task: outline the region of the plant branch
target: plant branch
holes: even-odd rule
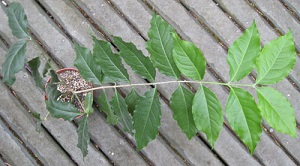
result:
[[[198,81],[193,81],[185,80],[181,81],[169,81],[161,82],[145,83],[129,84],[121,85],[103,86],[93,88],[79,91],[72,92],[76,94],[81,93],[97,90],[103,89],[120,88],[128,87],[141,86],[147,86],[154,85],[154,86],[158,85],[174,83],[185,83],[202,84],[211,84],[215,85],[232,86],[244,86],[253,87],[253,85],[251,84],[238,84],[226,83],[214,82]]]

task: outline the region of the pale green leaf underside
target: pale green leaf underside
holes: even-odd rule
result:
[[[158,129],[160,125],[160,120],[162,115],[161,110],[161,105],[159,101],[159,99],[156,88],[154,88],[145,93],[145,94],[138,102],[135,109],[133,117],[134,121],[134,129],[136,130],[135,137],[137,144],[137,149],[140,150],[144,147],[151,141],[155,139],[158,133]]]
[[[85,97],[84,104],[85,110],[84,110],[86,114],[90,114],[93,113],[94,110],[92,106],[93,102],[93,92],[88,92]]]
[[[50,59],[46,61],[48,62],[46,62],[42,72],[43,77],[46,77],[46,75],[49,71],[51,68],[50,60]]]
[[[198,130],[202,131],[206,134],[207,138],[211,145],[213,147],[222,129],[223,121],[222,107],[216,95],[211,91],[207,88],[201,85],[197,91],[195,95],[193,100],[192,111],[195,124]]]
[[[132,88],[129,94],[126,96],[125,101],[128,107],[128,110],[132,115],[135,109],[135,107],[137,103],[140,99],[141,97],[134,88]]]
[[[74,66],[79,70],[80,74],[85,80],[94,84],[95,85],[101,85],[103,78],[101,71],[100,63],[99,65],[95,60],[95,59],[91,53],[90,50],[80,45],[76,43],[75,42],[74,47],[76,54],[76,58],[74,62]]]
[[[122,40],[122,38],[118,37],[114,37],[114,42],[119,49],[120,50],[120,54],[128,65],[138,74],[144,78],[149,80],[150,81],[154,81],[155,79],[156,72],[154,67],[152,63],[149,58],[144,56],[142,52],[136,48],[136,46],[132,43],[127,43]]]
[[[285,96],[276,90],[270,87],[264,87],[262,88],[257,88],[258,102],[259,109],[261,110],[261,114],[268,124],[276,130],[283,133],[291,135],[291,136],[296,138],[296,122],[293,108]]]
[[[174,112],[173,118],[175,119],[182,130],[186,135],[188,139],[190,139],[195,136],[196,132],[197,134],[197,129],[194,123],[192,112],[192,105],[194,94],[180,85],[178,87],[172,95],[170,101],[170,106]]]
[[[250,93],[242,89],[238,88],[231,88],[231,89],[228,100],[226,106],[226,115],[228,119],[229,123],[231,127],[240,138],[240,139],[247,145],[252,155],[254,151],[258,142],[259,142],[262,131],[261,125],[262,119],[258,108],[253,98]]]
[[[201,51],[196,47],[193,43],[182,40],[179,37],[176,33],[172,33],[174,41],[173,57],[176,65],[180,71],[182,73],[186,76],[195,80],[200,80],[204,77],[206,65],[206,62]]]
[[[263,49],[257,60],[256,64],[258,76],[257,77],[256,84],[273,84],[278,82],[285,78],[290,72],[293,68],[296,62],[296,52],[292,35],[291,31],[290,30],[287,34],[276,39],[267,44]]]
[[[60,82],[60,81],[55,71],[54,70],[50,70],[51,79],[49,83],[47,84],[46,91],[46,96],[48,100],[51,100],[56,101],[57,99],[61,94],[61,92],[57,90],[58,83]]]
[[[111,47],[111,44],[107,42],[99,40],[98,40],[94,37],[93,36],[94,46],[93,53],[97,62],[98,63],[99,63],[104,74],[108,78],[113,82],[130,82],[128,73],[127,72],[122,63],[121,58],[119,55],[113,53],[110,47]]]
[[[176,66],[172,56],[172,52],[174,41],[171,33],[175,31],[174,30],[167,22],[163,20],[160,16],[153,13],[153,16],[150,22],[151,26],[148,32],[149,39],[146,44],[146,48],[150,54],[150,57],[154,65],[161,73],[174,78],[176,79],[180,77],[180,72]]]
[[[3,78],[2,81],[7,84],[7,85],[12,86],[16,79],[15,76],[15,74],[21,70],[24,66],[25,62],[26,41],[22,40],[21,40],[12,45],[7,52],[5,61],[2,65],[2,74]]]
[[[100,105],[99,106],[100,108],[99,109],[100,111],[104,111],[106,113],[107,117],[107,122],[111,124],[116,125],[118,121],[118,117],[116,116],[111,108],[110,104],[107,98],[107,96],[105,92],[105,91],[97,98],[99,99],[97,99]]]
[[[110,103],[115,113],[118,117],[119,122],[120,122],[122,127],[124,131],[130,133],[132,136],[133,134],[133,121],[132,117],[128,111],[128,108],[125,102],[125,99],[121,97],[117,91],[115,91],[115,93]]]
[[[43,82],[43,79],[40,73],[39,72],[40,62],[41,64],[39,57],[35,57],[37,58],[34,58],[28,62],[28,64],[32,72],[32,76],[33,75],[36,86],[42,89],[43,90],[45,90],[45,86]]]
[[[28,32],[28,25],[27,18],[26,16],[23,8],[19,3],[13,2],[8,6],[7,11],[9,26],[12,31],[12,34],[18,38],[20,39],[29,37]]]
[[[238,81],[245,77],[246,76],[254,69],[257,56],[259,55],[261,47],[260,46],[260,36],[256,26],[255,22],[253,21],[252,25],[247,29],[244,31],[243,35],[236,40],[230,47],[228,51],[228,54],[227,61],[230,67],[230,80],[233,81]]]
[[[53,100],[47,100],[46,103],[46,107],[49,112],[50,112],[51,116],[52,116],[56,118],[64,118],[62,119],[70,121],[72,120],[81,114],[75,106],[68,102],[65,102]]]
[[[77,146],[81,151],[83,155],[84,158],[87,154],[88,152],[87,148],[88,150],[88,145],[90,141],[90,139],[88,129],[88,117],[87,115],[85,116],[80,120],[78,129],[77,130],[78,138],[78,142]]]

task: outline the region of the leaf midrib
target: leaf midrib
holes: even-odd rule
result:
[[[151,99],[151,105],[150,103],[151,106],[148,112],[146,118],[147,116],[147,120],[144,126],[143,127],[142,134],[141,132],[142,137],[144,137],[144,133],[147,125],[148,124],[149,116],[153,106],[155,94],[155,91],[152,98],[152,95],[151,97],[152,101]]]
[[[9,62],[8,68],[10,69],[10,65],[11,67],[14,60],[15,58],[16,60],[16,55],[19,54],[20,50],[23,48],[26,43],[27,42],[21,43],[22,45],[22,46],[18,48],[17,52],[14,54],[13,55],[15,56],[11,56],[14,58],[11,58],[11,60]],[[7,75],[10,75],[10,70],[5,70],[7,71],[5,72],[9,74]]]
[[[20,25],[20,23],[19,23],[18,19],[17,20],[16,13],[14,12],[14,10],[10,12],[13,12],[11,13],[13,16],[15,22],[17,22],[18,26],[21,27],[20,29],[22,29],[23,33],[26,34],[26,37],[28,37],[28,35],[25,30],[23,29],[23,27]],[[13,13],[13,14],[12,13]]]

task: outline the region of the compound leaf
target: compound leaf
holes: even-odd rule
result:
[[[51,68],[50,59],[48,59],[47,62],[46,62],[42,72],[43,77],[46,77],[46,75]]]
[[[133,134],[133,121],[132,117],[128,111],[128,108],[126,104],[125,99],[121,97],[117,91],[115,91],[115,93],[110,103],[112,107],[112,108],[118,117],[119,121],[120,122],[122,126],[124,131],[130,133],[132,136]]]
[[[150,141],[154,140],[158,133],[158,129],[160,125],[160,120],[162,115],[161,110],[161,105],[159,101],[159,99],[156,88],[154,88],[145,93],[145,94],[138,102],[135,108],[136,108],[134,112],[133,118],[134,120],[134,129],[136,130],[135,137],[137,144],[137,149],[140,150],[147,145]]]
[[[134,88],[132,88],[129,94],[126,96],[125,101],[128,107],[128,110],[132,115],[135,109],[135,107],[137,103],[140,99],[141,97]]]
[[[124,67],[122,63],[121,58],[119,55],[113,53],[110,47],[111,47],[111,44],[107,42],[95,39],[97,38],[95,37],[93,37],[94,44],[94,48],[93,52],[96,60],[100,65],[105,76],[107,76],[111,81],[116,82],[130,82],[129,80],[129,76],[126,69]]]
[[[2,65],[2,70],[3,82],[10,86],[12,86],[16,79],[14,74],[18,72],[24,67],[25,61],[26,56],[25,58],[26,45],[27,41],[23,40],[21,40],[12,45],[7,52],[5,61]]]
[[[94,110],[92,106],[93,102],[93,94],[92,92],[88,92],[85,97],[84,102],[84,104],[85,110],[84,110],[86,114],[89,114],[93,113]]]
[[[76,58],[74,62],[74,66],[79,70],[81,76],[86,80],[96,85],[101,85],[101,84],[103,80],[103,76],[101,72],[101,68],[100,66],[95,60],[89,49],[79,45],[80,44],[75,43],[74,46],[74,48],[76,52]]]
[[[174,42],[171,32],[174,32],[174,30],[167,22],[163,20],[160,16],[153,13],[153,16],[150,22],[151,26],[148,32],[149,39],[146,44],[146,48],[150,54],[150,57],[154,65],[159,71],[167,76],[168,76],[172,77],[176,79],[179,78],[180,72],[176,66],[172,56],[172,53]]]
[[[256,65],[258,74],[256,82],[256,84],[273,84],[278,82],[285,78],[290,72],[293,68],[295,64],[296,60],[296,52],[291,30],[286,35],[279,37],[276,39],[267,44],[263,49],[257,60],[257,61]]]
[[[136,48],[136,46],[132,43],[127,43],[122,40],[122,38],[118,37],[114,37],[114,42],[116,45],[120,50],[120,54],[128,65],[138,74],[144,78],[149,80],[149,81],[153,82],[155,79],[156,72],[154,67],[152,63],[148,57],[144,56],[142,52]]]
[[[43,83],[43,79],[40,73],[39,72],[40,62],[41,64],[39,57],[35,57],[37,58],[34,58],[28,62],[28,64],[32,72],[32,76],[33,75],[36,86],[42,89],[43,90],[45,89],[45,85]]]
[[[246,145],[247,145],[252,155],[254,151],[258,142],[259,142],[262,131],[261,125],[262,119],[260,112],[257,106],[253,97],[250,93],[242,89],[238,88],[231,88],[231,89],[228,100],[226,106],[226,114],[230,125],[235,132],[240,138]]]
[[[197,91],[193,100],[192,111],[195,124],[198,130],[199,130],[205,133],[209,142],[213,148],[215,143],[222,129],[223,121],[222,107],[217,97],[214,93],[204,86],[200,85],[199,89]]]
[[[194,95],[194,94],[180,85],[178,87],[172,95],[170,101],[170,106],[174,112],[173,118],[175,119],[182,130],[186,135],[188,139],[191,139],[197,133],[197,129],[194,122],[192,111],[192,106]]]
[[[263,87],[261,88],[257,88],[258,101],[258,105],[261,111],[261,113],[263,117],[269,125],[278,131],[287,134],[291,135],[291,136],[296,138],[296,122],[293,108],[286,97],[282,94],[276,90],[270,87]]]
[[[85,115],[80,121],[78,125],[79,125],[77,130],[78,138],[78,142],[77,146],[81,151],[83,155],[83,159],[87,154],[88,152],[87,148],[88,150],[88,145],[90,141],[90,139],[88,129],[88,115]]]
[[[20,3],[13,2],[8,6],[7,11],[9,26],[12,31],[12,34],[18,38],[20,39],[25,38],[29,38],[28,29],[28,25],[27,16],[26,16],[23,8],[20,4]]]
[[[238,38],[230,47],[228,51],[228,54],[227,61],[230,67],[230,81],[238,81],[245,77],[246,76],[254,69],[257,56],[259,55],[261,47],[260,46],[260,36],[256,26],[255,21],[253,21],[252,25],[247,29],[244,32],[241,37]]]
[[[114,112],[111,108],[109,101],[107,100],[107,96],[105,92],[105,91],[97,98],[99,99],[97,99],[100,104],[99,109],[100,110],[105,112],[107,116],[107,122],[113,125],[116,125],[118,121],[118,117],[114,114]]]
[[[50,99],[46,101],[46,107],[49,112],[50,112],[51,116],[55,117],[56,118],[64,118],[62,119],[70,121],[72,120],[78,116],[82,115],[81,114],[76,107],[72,104],[68,102],[57,101],[55,100]]]
[[[172,33],[174,41],[173,57],[176,65],[180,71],[181,72],[188,77],[189,77],[195,80],[201,80],[204,76],[205,72],[206,62],[201,51],[196,47],[193,43],[182,40],[179,37],[176,33]]]

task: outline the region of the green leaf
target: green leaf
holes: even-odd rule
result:
[[[49,83],[47,84],[46,91],[46,97],[50,100],[56,101],[57,99],[61,94],[61,92],[57,90],[57,86],[60,81],[55,71],[51,70],[50,71],[51,79]]]
[[[128,65],[138,74],[144,78],[149,80],[149,81],[153,82],[155,79],[156,72],[154,67],[152,63],[149,58],[150,57],[145,57],[141,51],[137,49],[135,45],[132,43],[127,43],[122,40],[122,38],[118,37],[114,37],[114,42],[116,45],[120,50],[120,54]]]
[[[40,62],[41,64],[39,57],[37,57],[33,59],[28,62],[28,64],[32,72],[32,76],[33,75],[36,86],[42,89],[43,91],[45,88],[45,86],[43,82],[43,79],[39,72]]]
[[[40,132],[41,127],[42,123],[42,119],[40,118],[40,114],[36,112],[32,112],[32,116],[33,116],[36,122],[36,131],[39,132]]]
[[[191,139],[197,133],[197,129],[194,122],[192,111],[192,106],[194,94],[180,85],[179,85],[175,92],[172,95],[170,101],[170,106],[174,112],[173,118],[175,119],[182,130],[186,135],[188,139]]]
[[[180,77],[180,72],[176,66],[172,56],[172,53],[174,42],[171,32],[174,32],[174,30],[167,22],[163,20],[160,16],[153,13],[153,16],[150,22],[151,26],[148,32],[149,39],[146,44],[146,48],[150,54],[150,57],[154,65],[159,71],[167,76],[168,76],[172,77],[176,79]]]
[[[105,91],[97,98],[99,99],[97,99],[100,104],[100,108],[98,109],[105,112],[107,116],[107,122],[111,124],[116,125],[118,121],[118,117],[114,114],[114,112],[111,108],[110,103],[108,101]]]
[[[132,117],[128,111],[127,105],[126,104],[124,98],[121,97],[117,91],[115,91],[115,93],[110,103],[112,107],[112,108],[118,117],[119,121],[120,122],[122,126],[124,131],[130,133],[132,136],[133,134],[133,121]]]
[[[105,75],[111,80],[114,82],[130,82],[129,77],[129,76],[121,61],[121,57],[118,55],[113,53],[110,47],[111,47],[110,43],[104,41],[98,40],[94,37],[93,38],[94,44],[94,48],[93,52],[96,59],[97,63],[99,63],[101,67],[104,74]]]
[[[51,116],[52,116],[56,118],[64,118],[62,119],[70,121],[72,120],[78,116],[82,115],[81,114],[75,106],[68,102],[65,102],[53,100],[47,100],[46,103],[46,107],[49,112],[50,112]]]
[[[247,146],[250,150],[250,151],[252,155],[254,151],[258,142],[259,142],[262,131],[261,125],[262,119],[260,112],[253,98],[250,93],[242,89],[238,88],[231,88],[231,89],[228,100],[226,106],[226,114],[230,125],[235,132]]]
[[[25,38],[29,38],[28,29],[28,24],[27,17],[25,14],[23,7],[18,3],[12,2],[7,9],[7,12],[9,25],[13,35],[20,39]]]
[[[85,115],[80,121],[78,125],[79,125],[77,130],[78,138],[78,142],[77,146],[81,151],[83,155],[83,159],[87,154],[88,152],[87,148],[88,150],[88,145],[90,141],[90,139],[88,129],[88,115]]]
[[[254,69],[257,56],[259,55],[261,47],[260,46],[260,36],[256,26],[256,24],[254,20],[252,24],[248,29],[247,28],[244,32],[241,37],[238,38],[230,47],[228,51],[227,63],[229,64],[230,68],[230,81],[238,81],[245,77],[246,76]]]
[[[195,80],[200,80],[204,77],[206,65],[206,62],[201,51],[196,47],[193,43],[182,40],[179,37],[176,33],[172,33],[174,41],[173,57],[176,65],[180,71],[182,73],[188,77],[189,77]]]
[[[134,88],[132,88],[130,93],[126,96],[125,101],[128,107],[128,110],[132,115],[135,109],[135,107],[137,103],[140,99],[141,97]]]
[[[258,101],[258,106],[261,111],[261,113],[263,117],[269,125],[278,131],[283,133],[288,134],[295,138],[296,138],[296,122],[293,108],[286,97],[282,94],[276,90],[270,87],[264,87],[262,88],[257,88]]]
[[[147,145],[150,141],[154,140],[158,133],[158,129],[160,125],[160,120],[162,115],[161,110],[161,105],[159,101],[159,99],[156,88],[154,88],[145,93],[145,94],[138,102],[135,109],[133,119],[134,117],[134,129],[136,130],[135,137],[137,144],[137,149],[140,150]]]
[[[96,85],[101,85],[101,84],[103,80],[103,76],[101,72],[101,68],[99,63],[96,62],[94,58],[89,49],[86,48],[79,45],[80,44],[75,43],[74,46],[75,52],[76,50],[76,58],[74,62],[74,66],[79,70],[81,76],[86,80]]]
[[[257,60],[257,61],[256,65],[258,74],[256,82],[256,84],[273,84],[278,82],[285,78],[290,72],[293,68],[296,62],[296,52],[291,30],[286,35],[279,37],[276,39],[267,44],[263,49]]]
[[[84,102],[84,104],[85,110],[84,110],[86,114],[91,114],[95,111],[94,110],[92,106],[93,102],[93,94],[92,92],[88,92],[85,97]]]
[[[52,68],[50,63],[50,59],[48,59],[43,69],[42,73],[43,77],[46,77],[46,75],[51,68]]]
[[[204,86],[201,85],[197,91],[194,98],[193,103],[192,110],[195,124],[198,130],[202,131],[206,134],[207,138],[211,145],[213,147],[222,129],[223,121],[222,107],[217,97],[214,93]]]
[[[12,86],[16,79],[14,75],[18,72],[24,67],[25,61],[26,56],[25,58],[26,45],[27,41],[21,40],[12,45],[7,52],[5,61],[2,65],[2,70],[3,82],[10,86]]]

